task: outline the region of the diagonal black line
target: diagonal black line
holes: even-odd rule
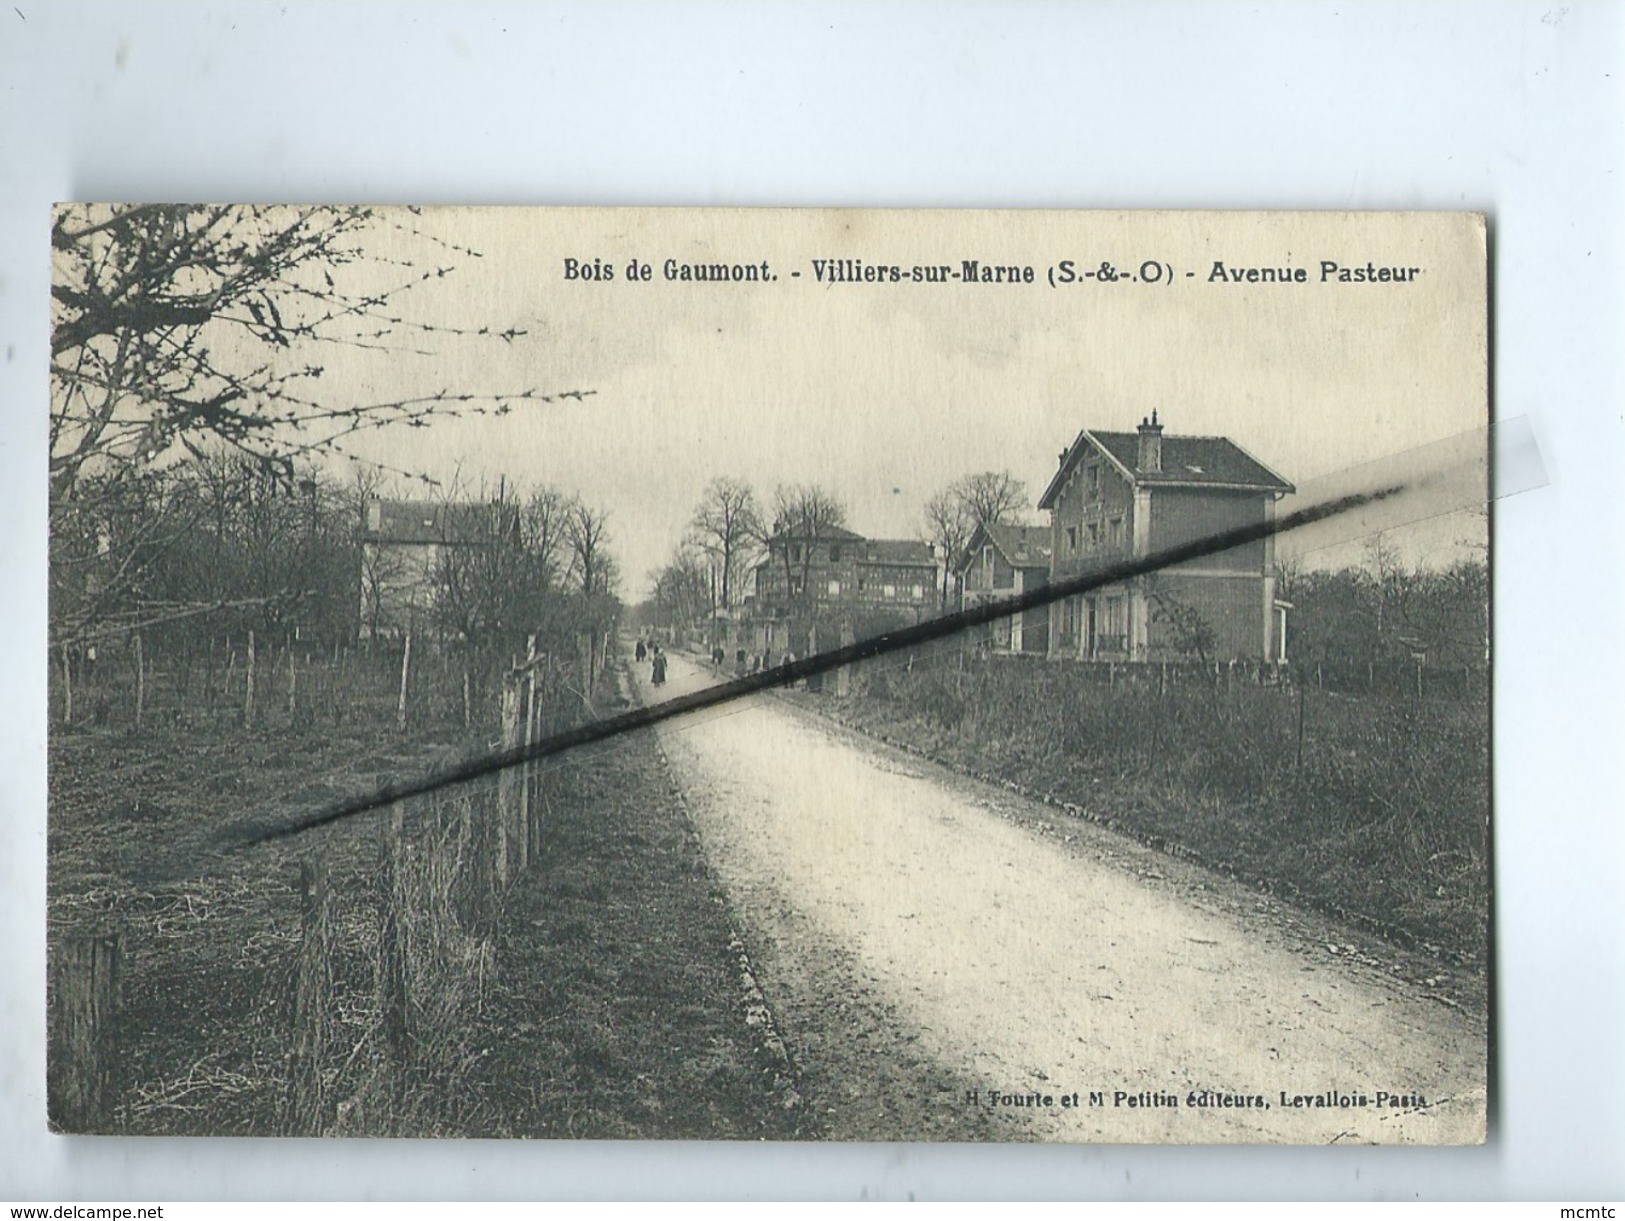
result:
[[[345,800],[292,823],[245,838],[239,846],[246,847],[299,835],[406,799],[481,778],[522,763],[552,757],[585,746],[848,665],[946,638],[962,631],[1031,609],[1246,545],[1389,498],[1406,490],[1403,483],[1323,502],[1272,520],[1224,531],[1142,557],[1110,563],[1048,585],[829,650],[646,707],[578,727],[536,742],[480,755],[418,777],[384,785],[365,796]]]

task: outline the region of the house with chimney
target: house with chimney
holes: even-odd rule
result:
[[[767,555],[754,567],[750,609],[757,619],[848,617],[893,613],[901,620],[914,621],[938,608],[937,561],[931,545],[914,539],[871,539],[842,527],[825,526],[812,533],[784,529],[767,541]]]
[[[1140,558],[1233,529],[1273,521],[1278,501],[1296,489],[1228,437],[1166,435],[1155,411],[1133,433],[1084,429],[1059,457],[1057,469],[1038,503],[1050,516],[1050,581],[1062,581],[1125,559]],[[1267,538],[1216,554],[1198,557],[1151,574],[1063,600],[1050,606],[1047,649],[1052,657],[1132,661],[1175,660],[1284,662],[1288,604],[1277,599],[1274,538]]]
[[[1052,559],[1052,529],[1047,526],[992,524],[978,526],[968,545],[959,574],[962,606],[967,609],[1043,587],[1049,582]],[[1044,654],[1049,648],[1049,606],[1039,606],[988,624],[979,633],[987,646],[998,652]]]

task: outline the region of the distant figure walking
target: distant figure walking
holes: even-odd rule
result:
[[[719,644],[712,649],[712,661],[714,666],[720,669],[723,664],[725,657],[725,652]]]
[[[635,651],[635,659],[638,663],[642,663],[646,658],[648,651],[641,636],[636,640]]]
[[[656,686],[662,685],[666,682],[667,658],[658,645],[653,648],[652,673],[652,683]]]

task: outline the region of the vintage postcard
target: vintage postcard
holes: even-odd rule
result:
[[[1486,226],[1478,214],[931,212],[663,209],[442,209],[71,204],[54,216],[50,465],[49,1110],[56,1130],[93,1133],[761,1140],[1473,1144],[1486,1138],[1491,809]]]

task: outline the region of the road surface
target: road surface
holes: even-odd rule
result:
[[[1041,834],[1020,808],[1031,803],[893,751],[765,694],[660,726],[658,737],[712,865],[728,891],[768,1003],[832,1135],[850,1139],[964,1138],[968,1133],[1043,1140],[1138,1142],[1474,1142],[1484,1135],[1486,1042],[1482,1024],[1379,969],[1282,931],[1250,891],[1081,823],[1074,834]],[[666,687],[650,687],[648,665],[635,668],[642,697],[650,703],[717,681],[700,658],[673,653]]]

